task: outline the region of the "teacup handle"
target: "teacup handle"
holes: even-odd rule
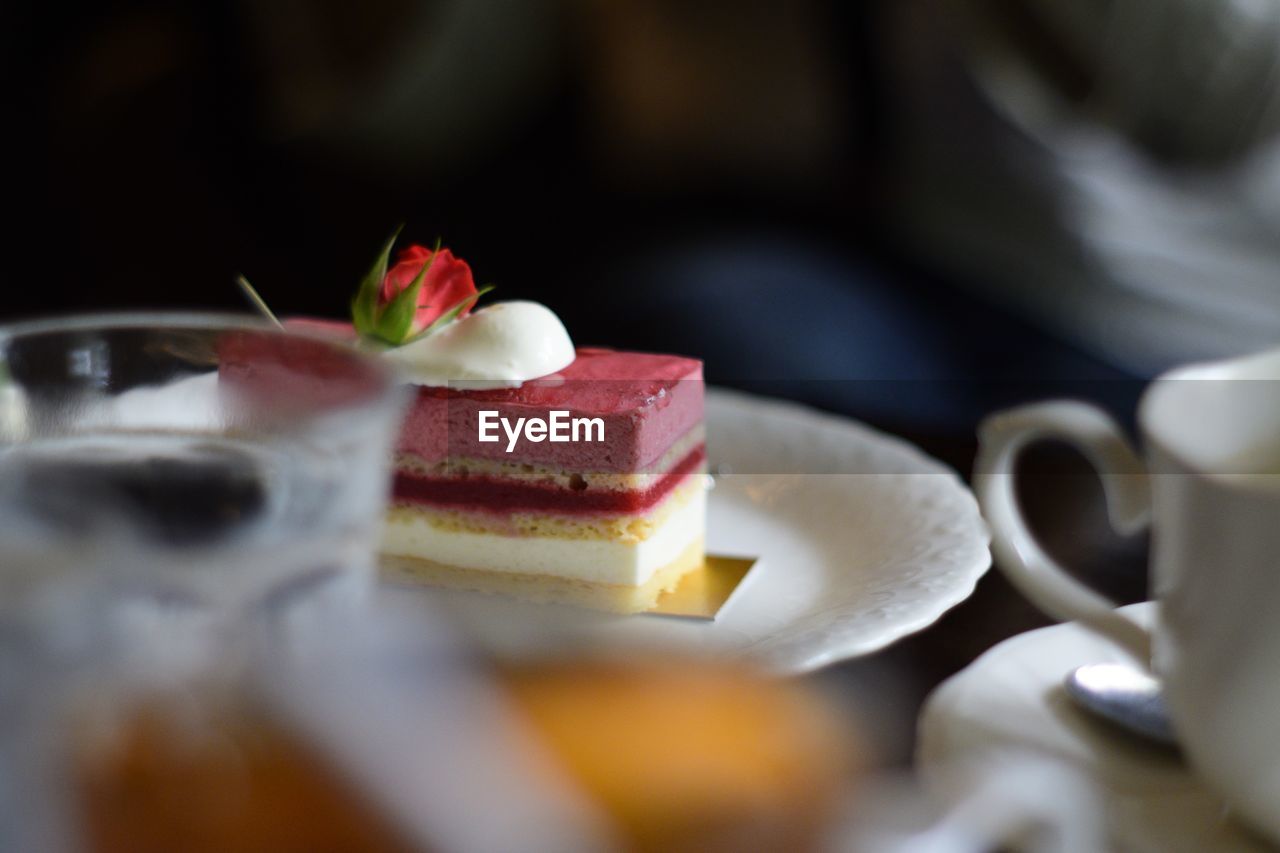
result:
[[[1077,620],[1115,642],[1145,666],[1150,664],[1151,641],[1149,632],[1116,611],[1116,604],[1078,581],[1042,549],[1029,530],[1017,505],[1013,476],[1019,454],[1032,442],[1048,439],[1062,440],[1080,449],[1100,473],[1112,527],[1121,534],[1133,534],[1147,526],[1150,515],[1150,487],[1145,467],[1113,419],[1096,407],[1078,402],[1058,401],[1021,406],[986,418],[979,430],[980,446],[974,476],[975,491],[992,532],[992,548],[995,561],[1016,588],[1044,612],[1062,621]]]

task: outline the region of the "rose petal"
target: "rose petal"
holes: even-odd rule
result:
[[[419,332],[454,305],[477,292],[471,271],[466,262],[454,256],[448,248],[440,248],[425,277],[418,298],[418,307],[412,329]],[[383,283],[381,298],[384,305],[409,286],[432,257],[433,251],[419,245],[411,245],[400,252],[395,265],[388,272]],[[463,311],[460,316],[465,316],[470,311]]]

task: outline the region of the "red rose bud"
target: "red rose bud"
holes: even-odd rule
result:
[[[399,252],[396,264],[389,269],[384,277],[379,297],[379,306],[384,307],[401,292],[409,287],[426,264],[430,262],[418,296],[417,306],[411,331],[418,332],[425,328],[463,300],[478,295],[469,265],[453,255],[449,249],[442,248],[435,252],[428,248],[414,244]],[[458,314],[459,318],[467,315],[470,309],[470,304]]]

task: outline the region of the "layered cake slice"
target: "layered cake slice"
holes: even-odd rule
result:
[[[622,612],[644,611],[703,563],[705,501],[702,363],[686,357],[574,347],[560,319],[545,306],[529,301],[502,302],[471,312],[479,295],[468,265],[445,248],[408,247],[388,266],[393,237],[366,276],[352,305],[352,324],[293,319],[287,327],[305,333],[340,336],[395,363],[415,392],[396,447],[394,490],[382,546],[386,574],[396,578]]]
[[[383,549],[392,573],[447,586],[511,594],[531,600],[564,602],[620,612],[638,612],[652,607],[662,592],[674,588],[686,573],[702,566],[705,523],[702,363],[685,357],[578,348],[571,363],[555,373],[508,388],[472,389],[420,386],[398,443],[393,503],[386,523]]]

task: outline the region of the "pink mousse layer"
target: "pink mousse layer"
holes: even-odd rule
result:
[[[703,419],[702,362],[689,358],[579,347],[575,361],[559,373],[528,382],[518,388],[473,391],[420,387],[403,426],[397,448],[433,463],[451,456],[541,464],[577,471],[630,472],[648,468]],[[495,411],[514,425],[518,418],[548,418],[551,410],[568,411],[570,417],[602,418],[604,425],[604,441],[549,442],[532,442],[522,438],[511,453],[506,453],[507,441],[479,442],[479,411]]]
[[[704,389],[702,362],[689,357],[578,347],[575,361],[558,373],[527,382],[518,388],[471,391],[421,386],[405,420],[396,450],[416,455],[429,464],[454,456],[547,465],[573,471],[630,472],[645,469],[659,460],[673,444],[702,422]],[[604,422],[604,441],[555,443],[520,440],[511,454],[506,452],[507,441],[500,426],[498,442],[479,442],[479,411],[490,410],[514,424],[517,418],[547,418],[552,410],[568,411],[571,417],[600,417]],[[289,327],[305,332],[352,337],[350,325],[328,321],[299,319],[286,321]]]

